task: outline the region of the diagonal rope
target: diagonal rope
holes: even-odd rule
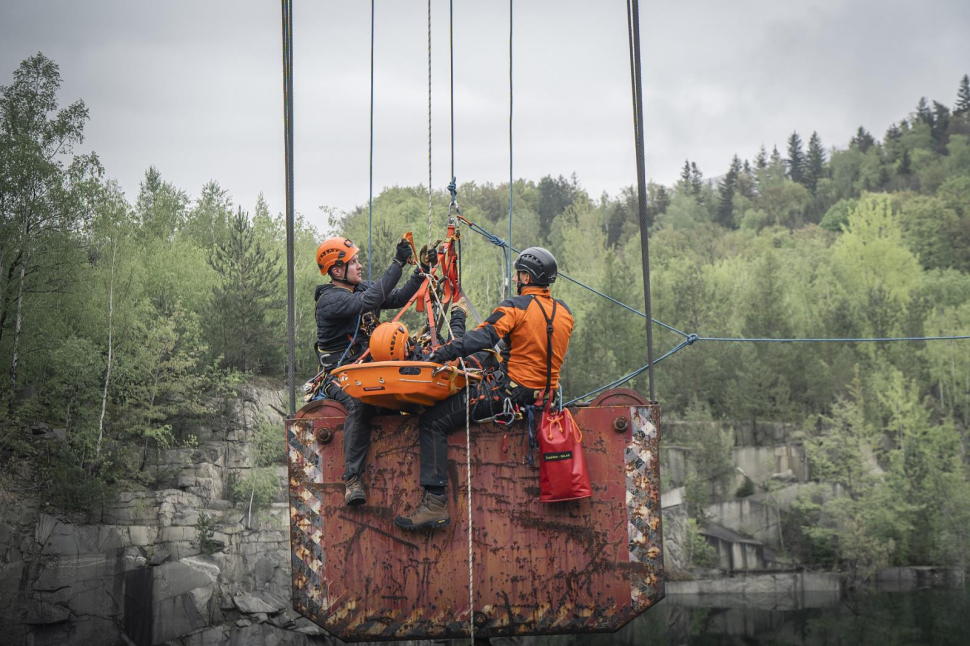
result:
[[[643,312],[604,293],[560,271],[557,275],[641,317],[646,316]],[[506,241],[484,229],[479,225],[464,218],[460,218],[470,230],[481,235],[494,245],[502,248],[504,253],[517,253],[519,250],[509,245]],[[689,334],[656,319],[650,318],[653,323],[686,338]],[[511,252],[506,251],[511,248]]]

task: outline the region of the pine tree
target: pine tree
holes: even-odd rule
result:
[[[970,78],[966,73],[962,78],[958,89],[957,100],[953,112],[955,114],[959,114],[966,117],[970,114]]]
[[[805,184],[805,156],[802,146],[802,142],[797,132],[793,132],[788,141],[787,158],[788,174],[790,179],[798,183]]]
[[[865,153],[875,144],[875,139],[863,126],[859,126],[856,135],[851,139],[850,144],[856,146],[860,152]]]
[[[808,149],[805,173],[805,185],[814,196],[816,194],[818,182],[823,176],[824,172],[825,158],[825,152],[817,132],[813,132],[810,138]]]
[[[665,186],[660,185],[657,191],[654,204],[656,214],[661,214],[665,213],[671,202],[671,197]]]
[[[685,162],[681,172],[678,187],[684,194],[692,193],[691,170],[691,166],[689,160],[685,160]]]
[[[904,149],[902,153],[897,172],[900,175],[909,175],[912,173],[910,156],[908,150]]]
[[[933,100],[933,121],[931,127],[931,134],[934,140],[945,150],[945,146],[948,135],[950,120],[950,111],[945,105]]]
[[[213,309],[223,334],[218,344],[227,365],[246,371],[255,371],[260,367],[261,359],[269,353],[269,344],[274,341],[267,325],[267,315],[277,299],[279,279],[282,273],[279,254],[270,254],[260,244],[247,214],[240,207],[230,221],[227,240],[217,245],[207,260],[219,276],[217,284],[213,289]]]
[[[902,151],[903,147],[901,142],[902,138],[902,130],[899,125],[894,123],[889,126],[884,136],[884,145],[889,157],[891,161],[898,161]]]
[[[734,228],[733,207],[733,201],[739,175],[742,168],[740,158],[735,154],[730,165],[727,173],[719,184],[719,201],[716,222],[722,226],[729,228]]]
[[[690,178],[692,191],[695,196],[700,195],[703,185],[703,176],[695,162],[691,162],[690,167]]]
[[[756,157],[755,163],[757,170],[763,170],[767,168],[768,163],[766,151],[764,145],[761,146]]]
[[[928,105],[926,97],[921,97],[917,105],[916,112],[916,119],[931,126],[933,125],[933,114]]]

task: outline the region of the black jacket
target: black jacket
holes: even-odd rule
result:
[[[394,288],[401,278],[403,268],[394,261],[378,281],[363,281],[353,290],[331,283],[318,286],[315,291],[317,334],[317,350],[343,352],[349,345],[357,326],[358,316],[370,313],[377,314],[380,309],[402,308],[419,289],[422,279],[417,269],[402,288]],[[353,347],[347,354],[347,359],[360,353],[368,345],[369,339],[364,333],[358,333]]]

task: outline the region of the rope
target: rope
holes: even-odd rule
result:
[[[633,87],[633,109],[638,194],[638,211],[641,240],[642,271],[645,309],[647,318],[651,318],[651,305],[649,251],[649,237],[647,213],[644,144],[642,82],[640,59],[639,0],[628,0],[628,20],[630,27],[631,59],[631,76]],[[649,390],[650,400],[655,400],[654,377],[652,368],[653,362],[653,349],[652,324],[646,323],[647,347],[647,365],[652,367],[649,370]]]
[[[698,341],[729,342],[793,343],[842,343],[865,342],[916,342],[964,340],[970,339],[970,335],[857,338],[758,338],[736,337],[708,337],[682,331],[670,325],[651,317],[651,322],[685,338],[681,343],[658,359],[603,387],[568,401],[567,406],[603,391],[629,381],[679,350]],[[644,313],[563,273],[559,273],[559,277],[563,278],[641,317],[647,317]],[[461,218],[470,230],[481,235],[494,245],[517,252],[508,242],[484,229],[479,225],[464,218]]]
[[[643,318],[646,316],[643,312],[616,299],[586,284],[579,281],[564,273],[560,272],[558,276],[567,280],[615,304]],[[503,239],[491,233],[475,223],[463,218],[462,221],[468,226],[470,230],[481,235],[494,245],[501,247],[503,250],[511,249],[511,252],[518,252],[519,250],[511,246]],[[652,322],[666,329],[686,338],[688,334],[659,320],[651,318]]]
[[[295,255],[294,246],[294,186],[293,121],[294,117],[293,80],[293,10],[291,0],[282,0],[282,47],[283,81],[285,193],[286,209],[285,223],[286,239],[286,249],[287,329],[287,369],[288,411],[292,417],[296,409],[295,356],[295,287],[294,264]]]
[[[474,607],[473,539],[472,496],[472,473],[470,456],[471,450],[470,425],[470,398],[471,380],[468,376],[467,369],[463,359],[458,360],[462,370],[466,375],[465,393],[466,397],[466,462],[467,484],[468,544],[469,584],[469,618],[470,644],[474,645],[475,640]]]
[[[450,109],[451,161],[451,169],[452,185],[454,185],[456,180],[454,159],[455,159],[454,149],[455,149],[454,143],[455,139],[454,134],[454,64],[453,25],[453,0],[449,0],[449,42],[450,64]],[[455,193],[452,191],[452,203],[455,203]]]
[[[606,390],[619,386],[636,377],[644,372],[649,370],[652,365],[655,365],[687,346],[692,344],[693,341],[689,337],[650,364],[645,365],[630,373],[608,384],[566,402],[565,406],[570,406],[577,402],[581,401]]]
[[[895,342],[919,342],[965,340],[970,339],[970,335],[895,337],[856,338],[754,338],[732,337],[704,337],[689,333],[682,342],[653,362],[653,366],[682,349],[699,341],[775,343],[847,343],[870,342],[880,343]],[[607,385],[570,400],[566,405],[571,405],[610,388],[620,385],[634,378],[650,368],[649,364],[634,371]]]
[[[430,248],[433,240],[433,211],[432,166],[432,42],[431,19],[431,0],[428,0],[427,8],[428,14],[427,28],[428,38],[428,175],[429,179],[428,188],[428,248]]]
[[[509,0],[509,178],[509,206],[508,233],[509,249],[511,249],[512,237],[513,197],[513,73],[513,0]],[[506,289],[507,299],[512,297],[512,277],[513,273],[511,251],[507,251],[505,260],[506,264]]]
[[[371,0],[371,26],[370,71],[370,147],[369,170],[369,204],[368,227],[368,281],[372,280],[372,238],[373,204],[374,132],[374,78],[375,24],[375,0]]]

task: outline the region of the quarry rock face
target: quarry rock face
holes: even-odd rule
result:
[[[247,501],[231,501],[231,472],[244,475],[254,467],[250,447],[256,422],[279,424],[282,443],[282,391],[246,386],[234,407],[232,427],[224,431],[209,431],[206,440],[197,446],[150,452],[143,469],[161,488],[123,493],[106,502],[93,523],[56,515],[37,491],[0,489],[0,644],[109,646],[114,644],[204,646],[264,644],[286,646],[338,643],[291,610],[287,506],[281,489],[277,502],[251,512]],[[200,548],[197,524],[202,513],[211,522],[212,534],[205,550]]]

